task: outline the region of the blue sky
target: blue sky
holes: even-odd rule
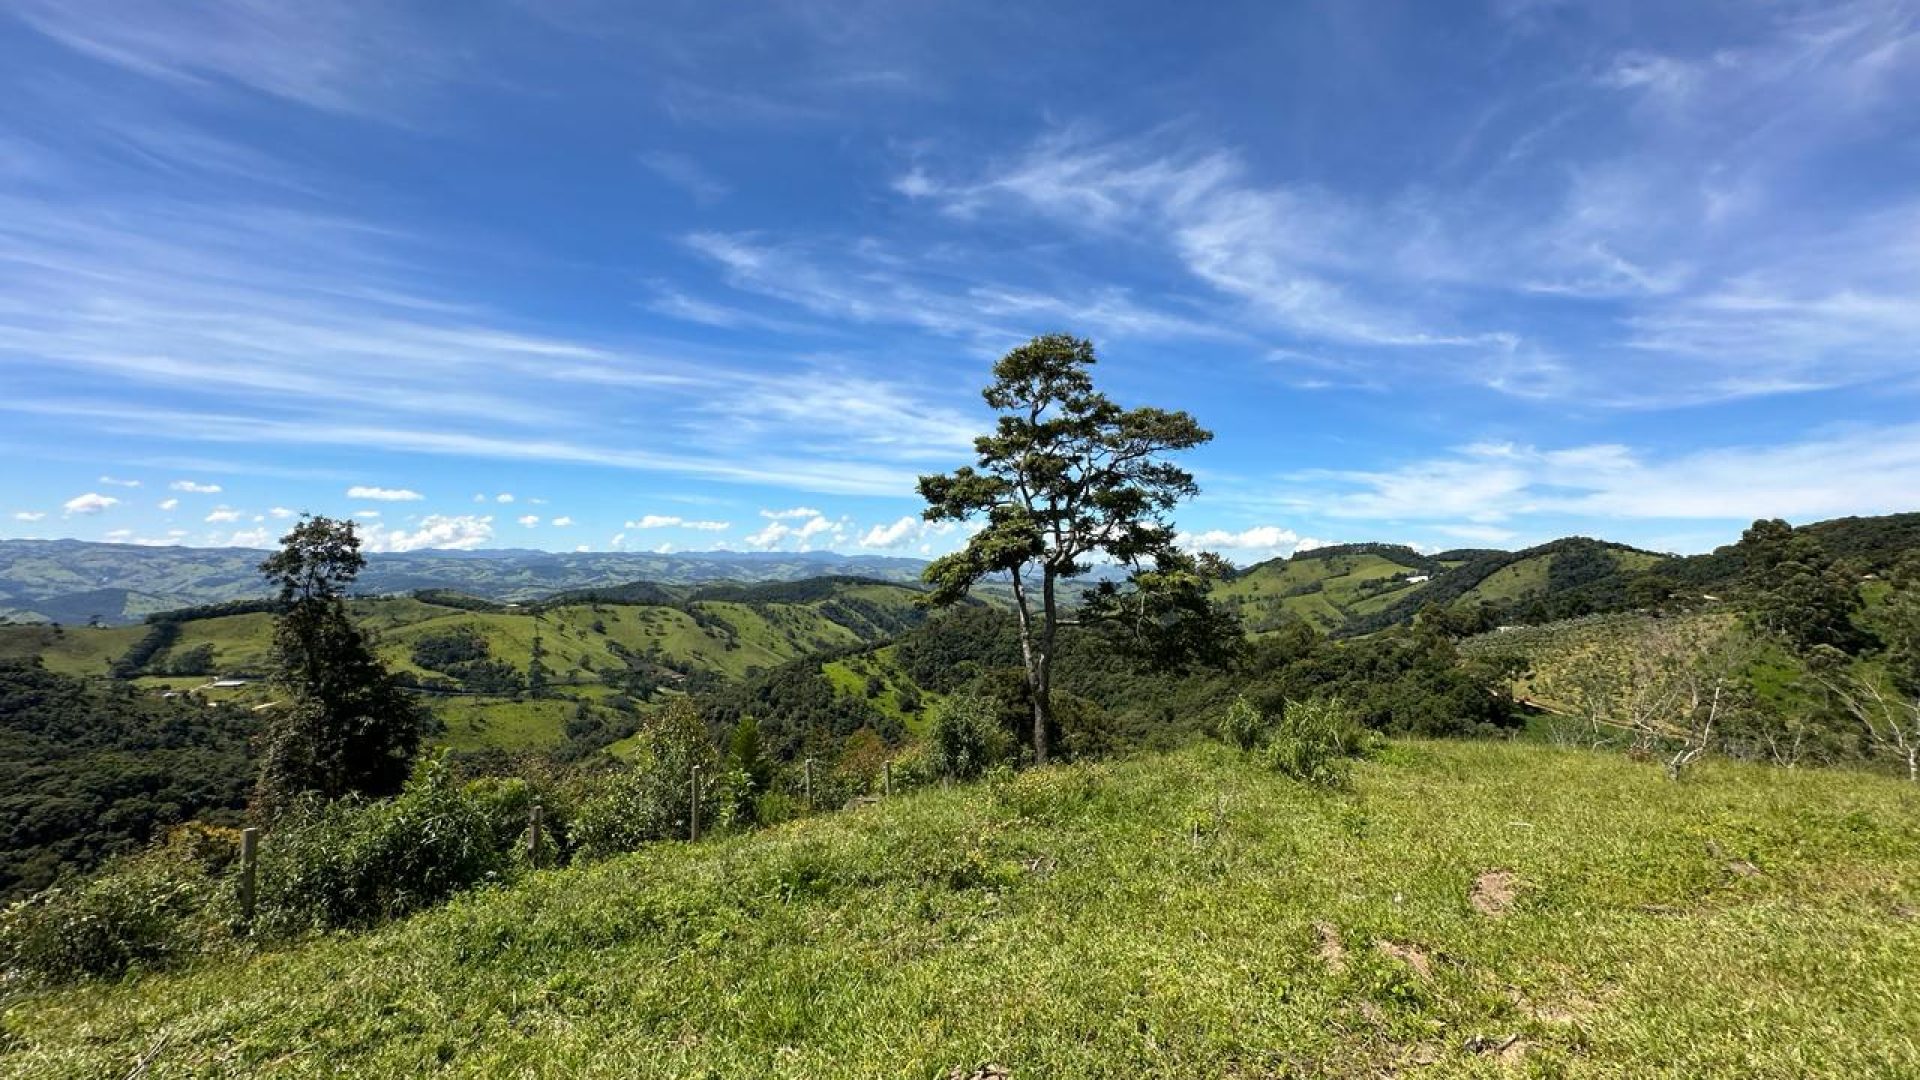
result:
[[[992,359],[1031,334],[1064,329],[1096,340],[1100,380],[1118,400],[1190,409],[1218,438],[1189,459],[1205,490],[1178,518],[1193,540],[1245,562],[1316,542],[1382,539],[1430,546],[1518,546],[1576,532],[1684,552],[1715,547],[1759,515],[1804,520],[1920,507],[1920,9],[1911,3],[1292,3],[1144,4],[484,2],[428,5],[232,0],[199,4],[15,0],[0,18],[0,440],[0,535],[264,546],[297,510],[356,515],[375,548],[797,549],[938,554],[963,538],[919,523],[913,477],[959,465],[988,416],[977,395]]]

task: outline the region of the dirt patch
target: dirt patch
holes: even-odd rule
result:
[[[1759,876],[1763,873],[1755,864],[1745,860],[1733,860],[1726,865],[1727,871],[1737,877],[1748,878]]]
[[[1010,1070],[998,1064],[986,1064],[970,1071],[962,1067],[956,1067],[948,1073],[949,1080],[1010,1080],[1012,1075]]]
[[[1494,870],[1479,874],[1470,892],[1470,903],[1478,914],[1488,917],[1498,917],[1504,914],[1512,907],[1522,883],[1516,875],[1507,870]]]
[[[1432,964],[1427,954],[1415,946],[1396,943],[1391,941],[1381,940],[1376,943],[1376,948],[1381,954],[1406,963],[1421,979],[1430,979],[1432,975]]]
[[[1318,922],[1313,926],[1319,941],[1319,947],[1316,954],[1321,961],[1325,963],[1329,970],[1337,974],[1344,971],[1346,966],[1346,949],[1337,928],[1328,923]]]

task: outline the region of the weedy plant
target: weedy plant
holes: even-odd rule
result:
[[[1371,746],[1373,737],[1343,700],[1336,697],[1287,702],[1271,731],[1263,753],[1268,766],[1284,775],[1314,784],[1337,786],[1346,784],[1352,760],[1365,755]]]
[[[1222,739],[1245,753],[1256,755],[1275,771],[1301,781],[1329,786],[1345,784],[1351,760],[1367,755],[1375,737],[1359,721],[1354,710],[1338,697],[1287,701],[1277,716],[1270,716],[1242,694],[1230,704],[1219,724]]]

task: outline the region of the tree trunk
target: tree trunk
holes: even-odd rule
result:
[[[1039,634],[1039,646],[1036,652],[1032,688],[1035,758],[1036,767],[1047,765],[1049,756],[1049,729],[1051,725],[1051,666],[1054,658],[1057,617],[1054,571],[1050,568],[1043,568],[1042,595],[1042,623]]]
[[[1028,606],[1022,566],[1016,566],[1012,573],[1012,586],[1033,722],[1033,746],[1036,765],[1045,765],[1048,759],[1047,720],[1049,715],[1047,685],[1050,674],[1050,649],[1037,640],[1031,613]],[[1051,576],[1046,579],[1045,593],[1051,597]],[[1039,637],[1050,639],[1051,635],[1044,628]]]

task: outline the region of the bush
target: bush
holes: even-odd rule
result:
[[[1009,739],[999,723],[997,711],[991,701],[975,695],[955,695],[944,700],[934,709],[929,737],[929,761],[937,774],[959,779],[973,779],[1006,757],[1009,749]]]
[[[524,802],[481,785],[459,788],[442,758],[424,760],[399,797],[372,803],[353,796],[327,805],[301,807],[288,822],[268,835],[261,845],[259,877],[259,927],[267,932],[366,927],[431,906],[462,890],[499,877],[510,869],[512,840],[524,818]]]
[[[133,970],[159,968],[203,952],[228,939],[236,912],[231,886],[220,874],[237,850],[238,832],[190,824],[174,831],[165,843],[111,862],[93,876],[63,883],[0,911],[0,972],[45,982],[63,982],[92,977],[115,977]]]
[[[1226,711],[1220,725],[1220,733],[1223,739],[1243,751],[1251,751],[1260,746],[1268,737],[1270,726],[1267,716],[1243,694],[1235,698]]]
[[[700,766],[705,782],[722,788],[702,801],[703,828],[728,826],[727,808],[739,805],[742,799],[731,792],[734,780],[716,775],[717,756],[698,711],[687,699],[678,698],[645,724],[637,734],[639,749],[629,766],[609,775],[599,788],[581,801],[572,829],[578,851],[584,858],[597,859],[636,849],[648,842],[687,837],[690,823],[692,769]]]
[[[1346,782],[1350,759],[1364,755],[1372,737],[1341,698],[1327,698],[1287,703],[1269,736],[1263,755],[1269,766],[1287,776],[1312,783],[1335,786]]]

